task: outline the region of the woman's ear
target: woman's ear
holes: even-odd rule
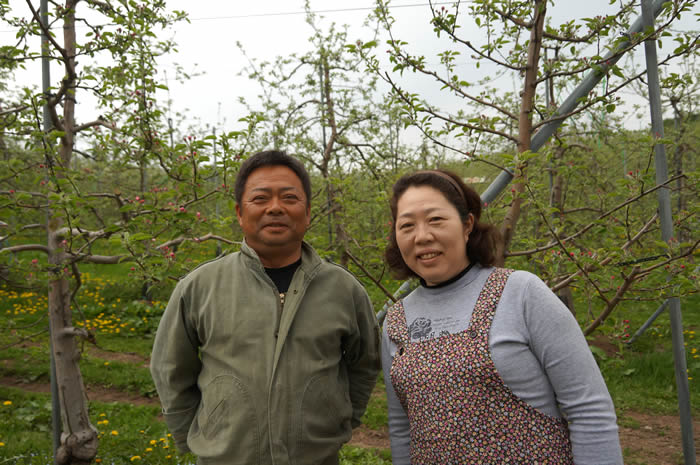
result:
[[[471,212],[470,214],[469,212],[467,220],[463,223],[464,231],[464,236],[465,242],[468,241],[469,236],[471,233],[473,229],[474,225],[474,216]]]

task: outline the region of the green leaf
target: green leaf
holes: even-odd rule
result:
[[[362,49],[365,49],[375,47],[377,44],[377,42],[373,40],[362,44]]]

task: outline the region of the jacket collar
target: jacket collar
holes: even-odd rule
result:
[[[313,248],[303,240],[301,254],[302,261],[300,268],[308,278],[313,276],[323,261]],[[258,271],[264,274],[264,267],[258,255],[254,249],[248,245],[244,238],[240,250],[247,263]]]

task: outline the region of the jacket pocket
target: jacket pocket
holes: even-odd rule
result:
[[[208,459],[225,459],[228,464],[260,464],[260,434],[253,400],[244,384],[232,375],[220,375],[212,380],[202,391],[202,399],[188,436],[188,444],[191,451],[206,463]]]
[[[320,375],[311,379],[305,388],[301,407],[299,440],[298,442],[299,450],[310,452],[318,458],[325,458],[330,457],[337,453],[341,445],[349,440],[351,436],[351,423],[352,409],[347,388],[347,384],[326,375]]]

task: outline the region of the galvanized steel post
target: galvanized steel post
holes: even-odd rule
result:
[[[49,108],[50,88],[50,53],[47,33],[49,25],[48,18],[48,0],[41,0],[40,7],[40,17],[43,27],[41,39],[42,69],[42,90],[45,100],[43,108],[43,130],[47,141],[45,146],[45,150],[49,150],[48,139],[48,134],[51,129],[51,125]],[[60,445],[61,425],[61,410],[56,375],[56,371],[55,358],[53,349],[52,338],[49,338],[50,344],[50,385],[52,408],[52,416],[51,420],[52,428],[53,460],[55,465],[57,461],[56,453]],[[52,165],[46,163],[47,168]],[[49,221],[47,212],[47,222]]]
[[[683,336],[683,327],[679,297],[669,297],[668,302],[672,336],[672,343],[678,399],[684,457],[686,465],[696,465],[696,460],[691,411],[686,358]],[[667,161],[664,144],[657,141],[663,138],[664,134],[655,37],[650,37],[645,40],[645,49],[652,129],[652,134],[656,138],[655,153],[656,181],[659,186],[668,180],[668,172]],[[663,241],[668,243],[674,239],[670,197],[670,191],[668,186],[658,190],[659,215]],[[652,10],[651,0],[642,0],[642,17],[645,30],[653,30],[655,16]],[[669,281],[673,278],[669,275]]]

